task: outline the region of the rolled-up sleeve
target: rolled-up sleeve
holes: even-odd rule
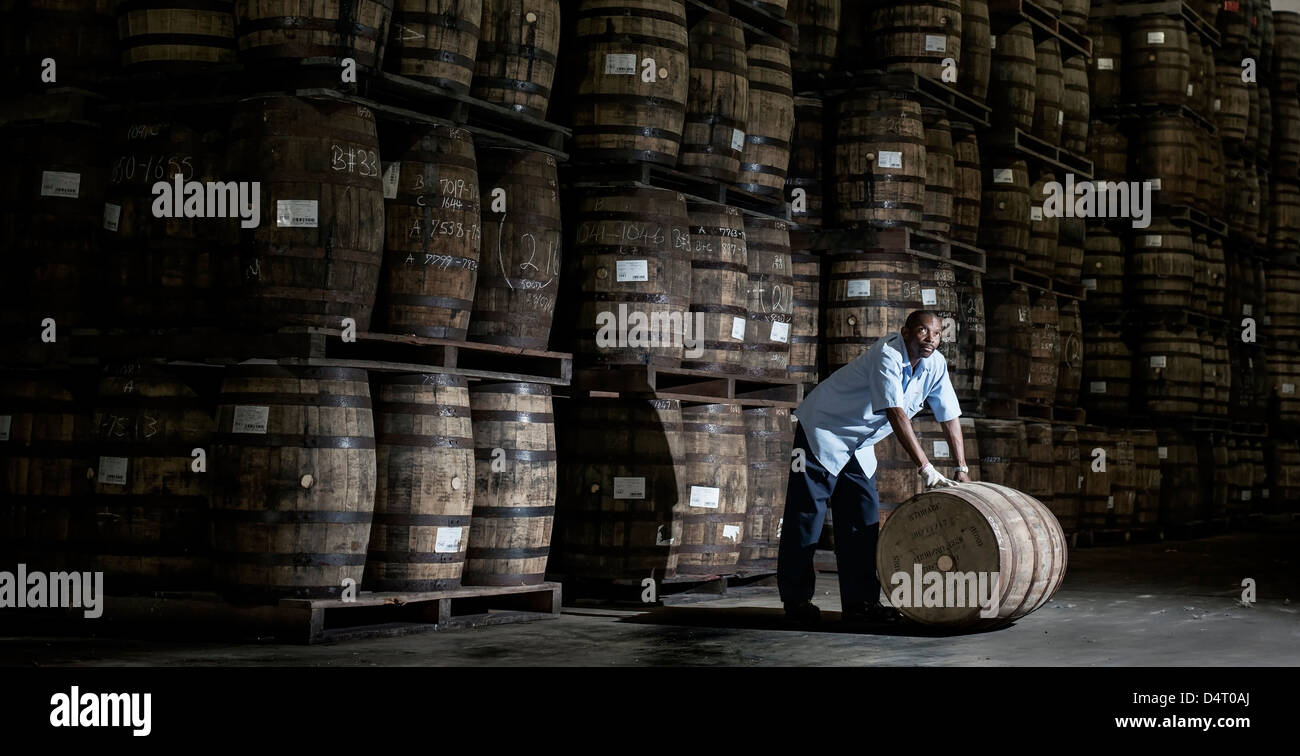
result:
[[[883,414],[886,408],[904,408],[904,394],[902,384],[902,362],[895,349],[887,347],[878,351],[878,357],[870,361],[867,366],[871,405],[875,414]]]
[[[945,360],[939,359],[938,363],[942,368],[931,390],[927,396],[927,400],[936,420],[942,423],[961,416],[961,410],[957,397],[953,389]]]

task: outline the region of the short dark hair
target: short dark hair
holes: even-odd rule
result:
[[[942,320],[936,312],[924,310],[917,310],[909,314],[906,320],[904,327],[910,330],[917,328],[921,323],[921,321],[931,318],[942,322]]]

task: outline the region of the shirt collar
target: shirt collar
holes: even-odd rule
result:
[[[912,376],[918,375],[926,370],[929,358],[922,357],[913,368],[910,358],[907,353],[906,345],[900,333],[894,333],[888,345],[900,352],[902,359],[904,372]]]

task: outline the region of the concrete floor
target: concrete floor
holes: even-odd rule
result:
[[[1065,585],[1047,605],[1008,628],[986,633],[946,635],[912,626],[875,632],[839,627],[836,576],[821,576],[816,601],[824,610],[822,629],[812,631],[785,626],[775,587],[746,587],[719,598],[668,607],[567,607],[559,619],[493,627],[313,646],[254,645],[63,638],[0,638],[0,665],[81,666],[483,666],[647,666],[670,665],[761,666],[867,665],[964,666],[1300,666],[1300,524],[1292,523],[1201,539],[1073,550]],[[1244,577],[1256,580],[1258,600],[1252,607],[1239,603]]]

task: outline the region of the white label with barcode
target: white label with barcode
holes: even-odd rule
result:
[[[1059,109],[1058,114],[1058,125],[1063,125],[1064,119],[1064,111]]]
[[[923,305],[937,305],[937,289],[922,289],[922,301]]]
[[[937,458],[946,458],[950,457],[950,449],[948,444],[946,441],[936,440],[933,445],[933,455]]]
[[[1097,61],[1097,70],[1114,70],[1114,58],[1099,58]]]
[[[43,171],[40,196],[68,198],[77,198],[79,194],[79,188],[81,177],[79,173],[55,171]]]
[[[881,150],[878,154],[878,165],[882,168],[903,168],[902,157],[902,152],[896,151]]]
[[[614,477],[614,499],[645,499],[646,478],[642,477]]]
[[[1242,311],[1244,316],[1251,316],[1253,309],[1253,305],[1249,304],[1243,304]]]
[[[1221,99],[1215,98],[1213,101],[1213,111],[1218,113],[1221,109]]]
[[[648,281],[648,260],[620,260],[616,262],[616,282],[644,282]]]
[[[397,197],[400,178],[400,161],[394,161],[385,166],[382,179],[383,193],[384,199],[394,199]]]
[[[318,200],[277,200],[276,205],[276,227],[303,228],[318,228]]]
[[[635,75],[637,71],[637,56],[634,54],[606,54],[605,61],[605,73],[613,75]]]
[[[105,203],[103,214],[103,229],[113,232],[118,231],[119,227],[121,211],[121,206],[113,203]]]
[[[101,456],[99,460],[98,482],[105,485],[126,485],[127,479],[128,458]]]
[[[1240,497],[1242,501],[1250,501],[1252,497],[1252,492],[1248,490],[1243,490]]]
[[[1114,496],[1110,494],[1107,498],[1107,509],[1110,510],[1114,508]]]
[[[1013,169],[994,169],[993,173],[994,183],[997,184],[1004,183],[1009,184],[1013,184],[1015,180]]]
[[[435,553],[458,553],[463,533],[462,527],[438,527],[436,537],[434,549]]]
[[[1158,178],[1152,178],[1150,182],[1153,190],[1160,190],[1162,186],[1161,179],[1157,177]]]
[[[715,487],[697,486],[691,486],[689,503],[690,507],[711,508],[715,509],[719,507],[720,495],[720,488]]]
[[[733,316],[733,322],[731,332],[731,338],[741,341],[744,341],[746,326],[746,319],[737,316]]]
[[[990,49],[996,49],[997,45],[997,35],[990,35]]]
[[[731,148],[734,150],[739,151],[743,150],[745,139],[745,133],[738,129],[733,129],[731,140]]]
[[[935,35],[927,34],[925,37],[925,52],[946,52],[946,37],[941,35]]]
[[[1194,86],[1189,83],[1187,87],[1186,93],[1188,97],[1192,97],[1194,92]]]
[[[1148,44],[1165,44],[1165,33],[1161,30],[1156,32],[1148,32],[1146,36]]]
[[[1283,383],[1281,386],[1281,393],[1286,394],[1295,394],[1295,384],[1287,383]]]
[[[234,415],[231,433],[266,434],[268,430],[269,412],[269,406],[235,406]]]
[[[847,287],[846,296],[850,298],[861,298],[870,297],[871,289],[871,281],[868,279],[864,280],[851,280],[847,282]]]
[[[723,526],[722,537],[727,540],[736,541],[739,539],[740,533],[740,526],[728,524]]]
[[[1097,280],[1089,278],[1090,279],[1082,279],[1082,284],[1085,290],[1095,290],[1097,287]]]
[[[1089,392],[1095,394],[1106,394],[1106,381],[1094,381],[1089,383]]]
[[[1158,446],[1157,449],[1158,459],[1168,459],[1168,446]]]
[[[10,437],[12,418],[10,415],[0,415],[0,441],[8,441]]]
[[[1162,235],[1145,235],[1143,238],[1143,246],[1152,247],[1162,247]]]
[[[1018,308],[1018,314],[1019,322],[1029,322],[1031,318],[1029,309],[1021,307],[1022,308]]]
[[[773,322],[770,333],[770,340],[774,342],[784,343],[788,343],[790,327],[790,323],[778,322]]]
[[[1043,209],[1040,207],[1034,206],[1036,207],[1031,207],[1031,220],[1036,221],[1042,221],[1044,216],[1043,213]]]
[[[1167,368],[1167,360],[1165,355],[1152,355],[1150,358],[1150,367],[1155,368]]]

